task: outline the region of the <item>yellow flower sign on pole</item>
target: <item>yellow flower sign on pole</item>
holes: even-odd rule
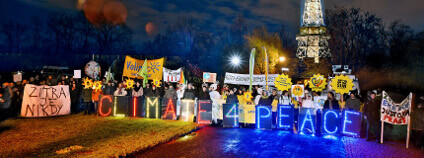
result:
[[[330,84],[335,91],[336,93],[340,93],[342,95],[346,93],[349,93],[349,91],[353,90],[353,86],[354,86],[353,82],[354,81],[347,76],[343,75],[339,75],[337,76],[331,80],[331,84]]]
[[[158,79],[153,79],[153,80],[152,84],[156,86],[157,87],[161,87],[160,83],[161,85],[161,81]]]
[[[319,74],[317,75],[314,74],[310,79],[309,82],[309,87],[310,87],[312,91],[319,92],[323,90],[323,88],[324,90],[327,84],[326,79],[325,77],[324,79],[324,76]]]
[[[288,76],[288,75],[281,74],[280,76],[279,74],[277,78],[276,76],[274,83],[276,88],[280,91],[284,91],[290,89],[292,84],[291,80]]]
[[[92,80],[87,77],[85,78],[83,78],[83,83],[82,84],[84,87],[84,89],[88,89],[92,87],[93,85],[93,84]]]
[[[97,91],[95,92],[100,91],[101,91],[102,86],[102,82],[100,81],[96,81],[93,83],[93,87],[94,91]]]
[[[245,102],[251,102],[252,97],[253,98],[250,92],[244,92],[244,96],[243,94],[245,100],[247,101]]]
[[[128,79],[125,81],[126,89],[130,89],[133,88],[134,84],[134,80],[130,79]]]

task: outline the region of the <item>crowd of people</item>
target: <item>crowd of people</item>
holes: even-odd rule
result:
[[[238,86],[230,87],[225,84],[220,88],[219,83],[209,84],[205,83],[199,86],[172,83],[168,82],[162,83],[159,88],[154,85],[148,84],[143,88],[141,80],[135,80],[135,85],[130,89],[126,88],[125,84],[116,80],[107,81],[103,79],[101,91],[94,88],[83,88],[81,80],[70,77],[63,76],[59,79],[44,78],[37,75],[21,82],[4,82],[0,90],[0,104],[2,115],[6,114],[10,117],[19,117],[25,84],[44,85],[52,86],[57,85],[69,85],[69,89],[71,97],[71,113],[75,113],[84,112],[84,114],[91,114],[96,112],[99,104],[99,95],[106,95],[135,97],[159,97],[164,100],[169,99],[174,99],[179,100],[183,99],[212,100],[212,116],[214,125],[221,125],[222,121],[219,117],[223,103],[239,103],[245,105],[258,106],[256,105],[271,106],[274,128],[277,122],[277,108],[278,104],[294,106],[296,119],[299,107],[315,109],[318,113],[323,109],[333,109],[337,110],[348,109],[363,112],[364,120],[366,123],[366,134],[363,135],[369,140],[379,138],[381,93],[381,90],[369,92],[366,96],[360,96],[357,91],[353,91],[348,94],[336,96],[333,92],[311,92],[306,89],[303,98],[292,97],[289,91],[279,91],[272,87],[267,91],[264,87],[254,86],[251,95],[254,97],[249,101],[244,95],[248,90],[248,86]],[[323,106],[316,104],[313,99],[317,96],[328,96]],[[180,107],[177,107],[176,112],[178,117],[180,114]]]

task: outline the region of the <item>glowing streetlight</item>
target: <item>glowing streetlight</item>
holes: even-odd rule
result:
[[[287,59],[283,56],[281,57],[279,57],[279,61],[282,62],[283,62]]]
[[[241,62],[240,57],[236,56],[232,56],[234,57],[231,57],[231,62],[233,66],[239,66]]]

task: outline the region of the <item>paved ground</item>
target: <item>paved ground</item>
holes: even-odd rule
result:
[[[261,130],[241,128],[234,128],[206,127],[192,134],[156,147],[152,149],[136,154],[135,157],[147,157],[151,158],[158,157],[247,157],[338,157],[412,157],[424,157],[424,151],[413,148],[407,149],[401,144],[388,143],[380,144],[374,141],[365,141],[365,139],[346,137],[330,137],[326,136],[322,137],[298,134],[294,134],[286,131],[274,130]]]

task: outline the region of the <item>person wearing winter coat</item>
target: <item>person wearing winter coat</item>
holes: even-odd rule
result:
[[[139,97],[143,96],[143,89],[139,82],[137,82],[135,86],[132,90],[132,97]]]
[[[381,100],[377,99],[375,92],[371,93],[369,100],[365,102],[364,107],[364,112],[366,116],[365,118],[367,121],[367,138],[366,140],[368,141],[375,138],[377,139],[377,142],[379,142],[380,130],[380,112]],[[374,135],[375,137],[372,136]]]
[[[172,85],[169,85],[168,89],[165,91],[163,98],[163,100],[173,99],[177,99],[177,95],[175,90]]]
[[[92,111],[96,112],[99,104],[99,99],[100,95],[103,95],[103,91],[101,90],[93,90],[92,93],[92,101],[94,104],[94,110]]]
[[[210,98],[209,92],[208,91],[206,87],[207,86],[202,86],[202,90],[199,92],[198,96],[199,100],[209,100]]]
[[[239,102],[238,97],[235,95],[234,90],[231,89],[228,96],[227,97],[226,103],[229,104],[238,104]]]
[[[93,89],[90,87],[91,88],[83,89],[82,94],[83,101],[84,107],[84,114],[90,114],[91,111],[93,111],[92,108],[92,93]]]
[[[324,104],[324,107],[322,108],[327,109],[331,109],[338,110],[340,109],[338,101],[336,100],[333,93],[331,92],[330,91],[327,95],[327,99]]]
[[[357,98],[356,97],[354,93],[351,93],[350,96],[351,97],[347,99],[345,103],[346,108],[351,109],[356,111],[360,111],[361,103],[359,99]]]
[[[194,88],[191,84],[188,84],[188,87],[185,91],[183,97],[185,99],[189,99],[194,100],[196,98],[195,93],[196,95]]]
[[[257,91],[257,95],[256,96],[252,96],[254,97],[254,101],[255,105],[259,105],[259,100],[261,99],[262,95],[262,90],[263,92],[262,88],[258,88]]]
[[[265,89],[263,92],[262,90],[262,95],[260,99],[259,100],[258,105],[267,106],[271,106],[272,102],[272,101],[268,95],[268,93]]]
[[[71,86],[70,92],[71,102],[71,113],[76,114],[78,109],[78,94],[79,92],[75,82],[73,82]]]

